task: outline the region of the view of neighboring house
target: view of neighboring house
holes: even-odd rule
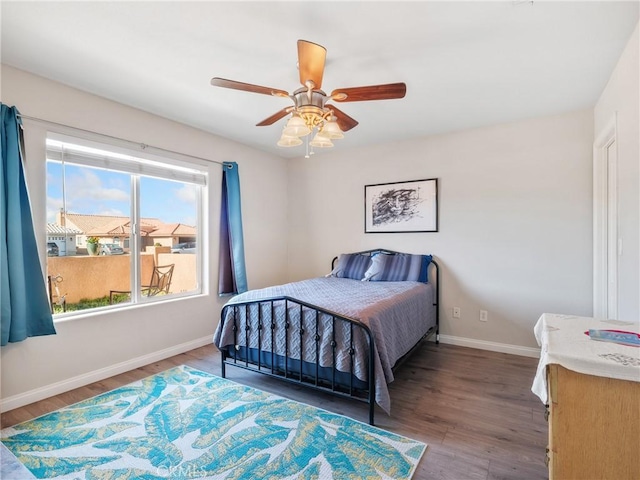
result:
[[[71,256],[76,255],[77,251],[76,247],[79,235],[82,235],[83,232],[74,228],[67,227],[54,223],[47,223],[47,244],[52,242],[56,244],[58,248],[58,256]]]
[[[99,238],[102,244],[112,243],[121,246],[126,250],[130,248],[131,220],[128,216],[92,215],[59,212],[56,219],[56,223],[59,228],[70,228],[76,231],[75,247],[81,249],[86,249],[87,238],[91,236]],[[196,241],[197,232],[195,227],[178,223],[166,223],[156,218],[140,218],[141,248],[158,244],[171,247],[180,243]]]

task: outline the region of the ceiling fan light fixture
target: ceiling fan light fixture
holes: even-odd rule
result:
[[[283,134],[277,143],[278,146],[283,147],[292,147],[300,145],[303,143],[301,139],[299,137],[295,136],[290,136],[283,133]]]
[[[283,136],[300,137],[308,135],[311,131],[302,118],[295,115],[290,118],[285,127],[283,134]]]
[[[309,145],[313,147],[324,148],[332,147],[334,146],[330,139],[321,135],[318,133],[309,144]]]
[[[316,135],[317,136],[331,140],[330,139],[330,138],[326,132],[322,129],[323,130],[318,131]]]
[[[335,116],[331,116],[329,120],[325,122],[323,127],[319,134],[322,136],[332,140],[335,139],[340,139],[344,138],[344,134],[337,123]]]

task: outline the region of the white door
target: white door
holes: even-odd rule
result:
[[[616,319],[618,314],[618,273],[619,243],[617,224],[617,152],[616,121],[615,116],[607,127],[599,136],[594,145],[594,175],[593,179],[594,191],[594,302],[594,317]]]
[[[607,314],[607,318],[615,319],[618,315],[618,281],[617,277],[618,265],[618,243],[617,220],[617,153],[615,137],[612,142],[606,147],[605,153],[607,169]]]

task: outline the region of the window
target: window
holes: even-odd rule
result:
[[[117,148],[51,133],[47,140],[47,224],[76,237],[56,237],[61,243],[58,256],[47,256],[47,275],[54,279],[52,302],[55,314],[98,308],[113,308],[117,305],[155,302],[176,297],[201,293],[203,236],[201,223],[203,190],[207,184],[207,174],[205,165],[127,152]],[[179,241],[193,241],[195,246],[185,255],[176,255],[173,248]]]

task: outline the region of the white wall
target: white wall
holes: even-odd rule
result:
[[[617,115],[618,215],[618,234],[623,243],[622,253],[619,257],[618,268],[618,281],[619,285],[618,298],[618,318],[637,321],[640,317],[640,162],[640,122],[639,118],[640,102],[640,47],[639,26],[637,26],[622,54],[594,110],[594,131],[597,138],[614,116]]]
[[[57,335],[33,338],[3,347],[1,353],[1,394],[3,409],[13,408],[64,390],[138,366],[209,342],[219,318],[219,310],[225,300],[217,297],[217,284],[220,166],[211,162],[209,166],[211,190],[207,203],[206,226],[209,238],[209,274],[205,279],[207,294],[194,298],[187,298],[150,306],[125,309],[56,323]],[[218,161],[237,161],[240,169],[247,269],[250,289],[283,282],[286,278],[287,181],[286,161],[227,140],[3,65],[1,74],[3,103],[17,106],[22,114]],[[44,143],[47,129],[54,131],[58,129],[25,120],[25,135],[27,155],[27,175],[37,237],[44,250],[40,253],[44,262],[46,235],[46,204]]]
[[[441,334],[454,337],[530,348],[537,347],[532,328],[542,312],[585,315],[592,314],[592,164],[593,116],[590,110],[396,143],[349,150],[336,148],[334,152],[289,161],[289,208],[290,216],[289,271],[292,280],[328,273],[330,260],[339,253],[382,247],[406,252],[435,254],[443,268],[442,289]],[[439,178],[440,231],[436,233],[364,234],[364,185],[426,178]],[[480,308],[489,311],[489,321],[483,324],[478,320]],[[462,319],[452,319],[452,306],[462,307]]]

